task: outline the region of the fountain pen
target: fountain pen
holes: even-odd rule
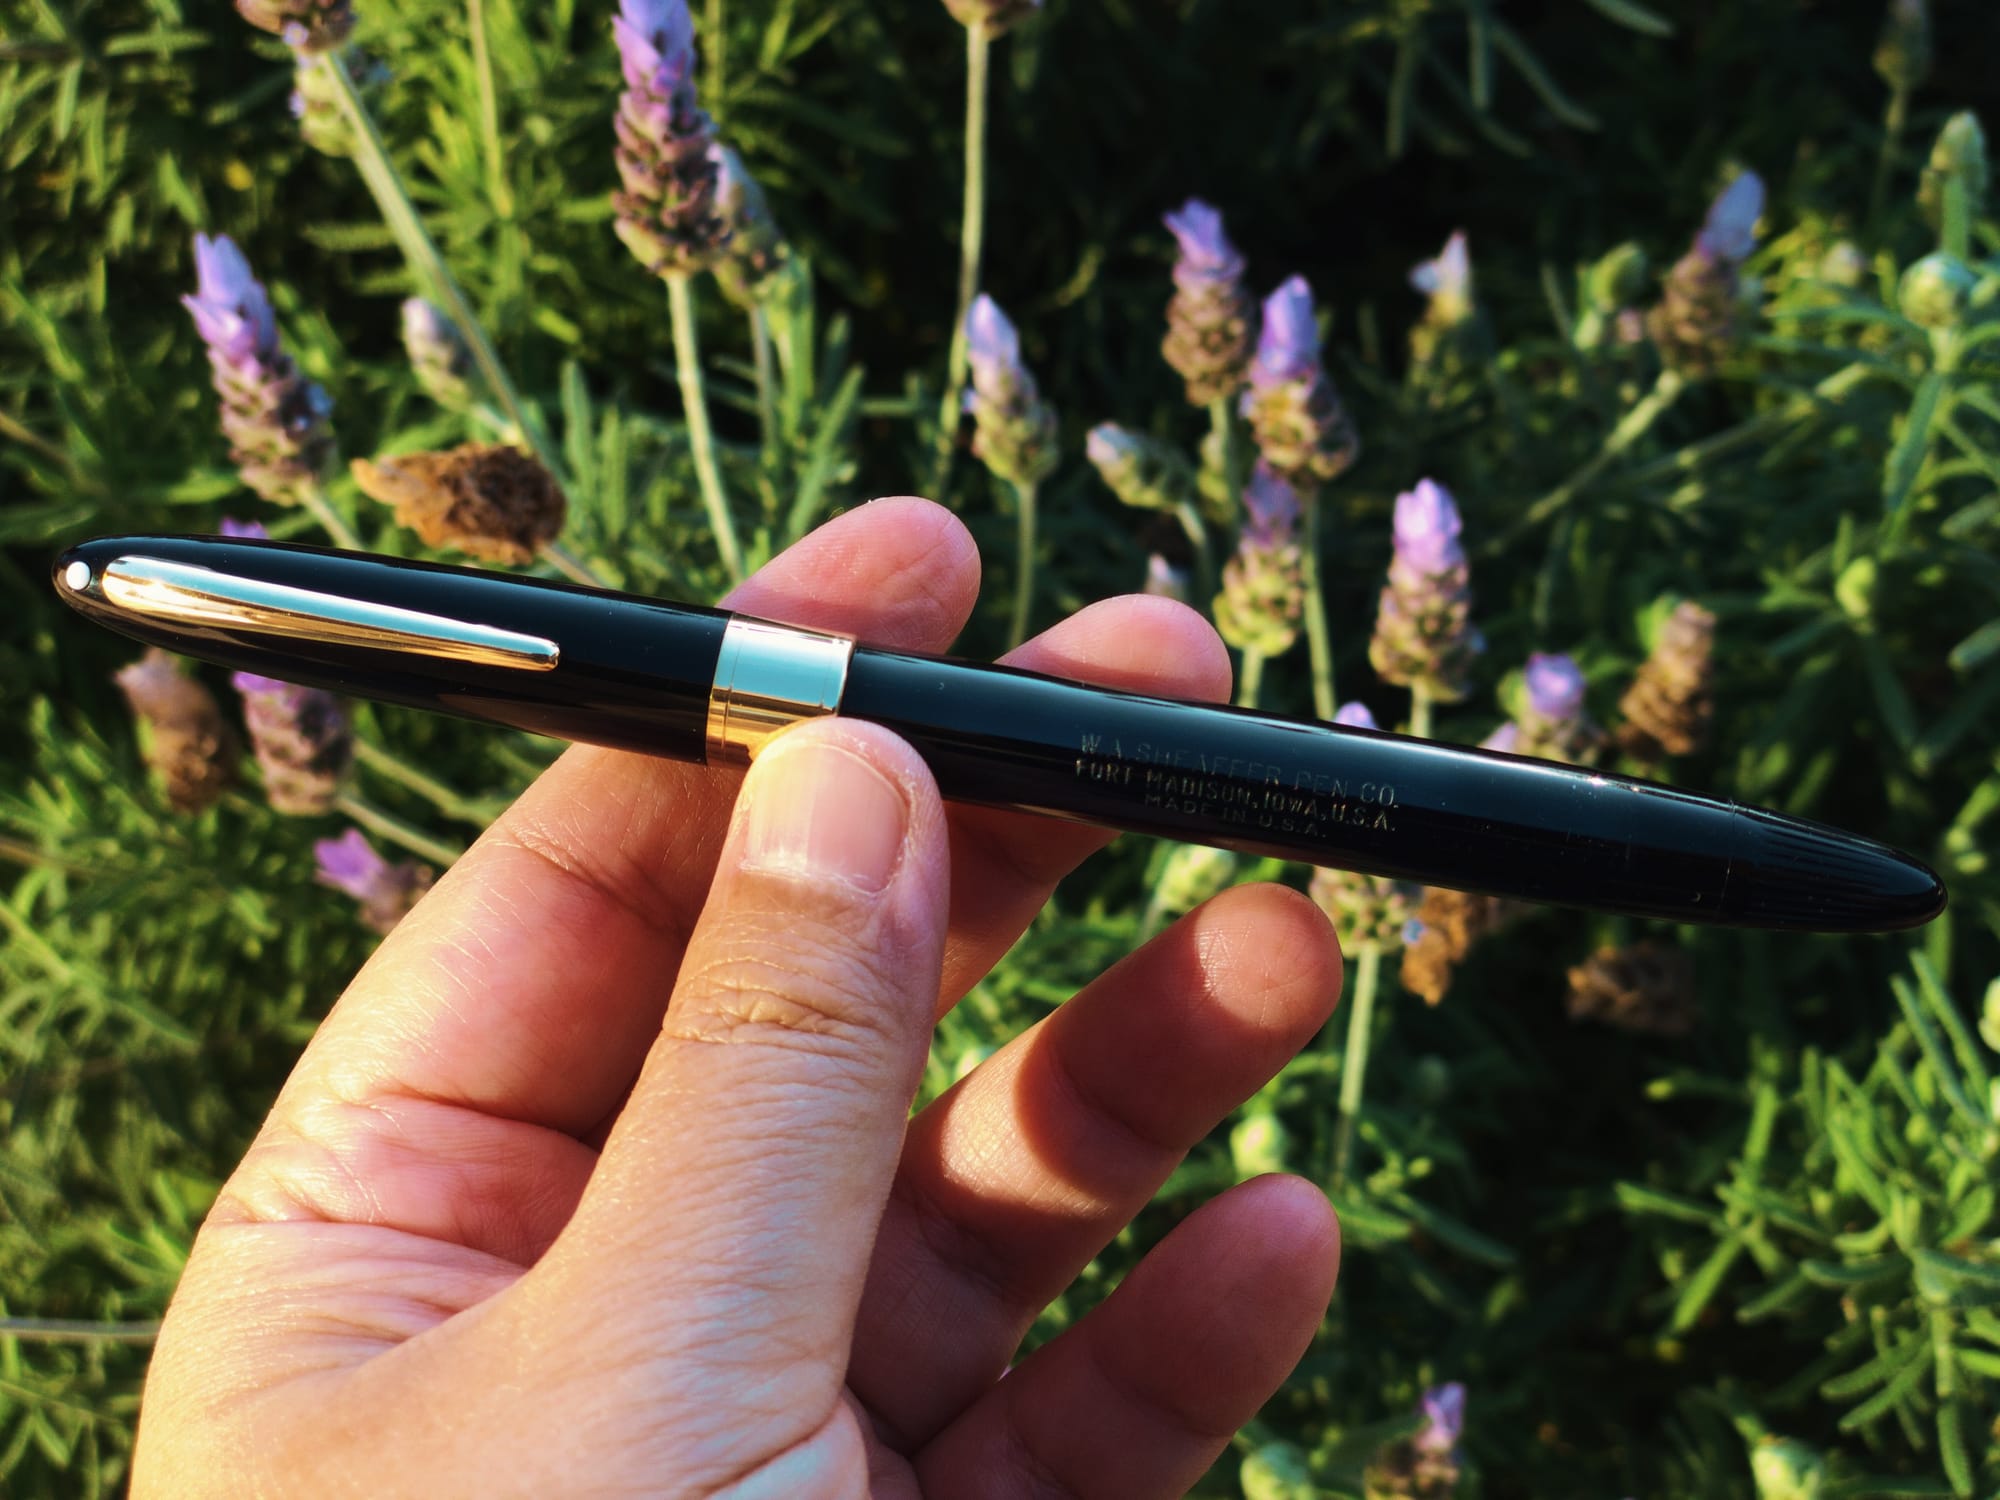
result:
[[[131,536],[85,541],[60,556],[54,586],[82,615],[131,637],[235,669],[552,736],[711,765],[742,764],[791,723],[835,713],[891,728],[926,760],[945,798],[1436,886],[1676,922],[1829,932],[1883,931],[1921,925],[1943,910],[1947,892],[1931,869],[1899,851],[1830,827],[1719,797],[1589,769],[1351,727],[1116,691],[1018,669],[873,647],[845,637],[696,606],[480,570],[284,543],[188,536]]]

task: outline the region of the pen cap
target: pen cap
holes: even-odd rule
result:
[[[93,540],[68,550],[55,562],[54,586],[79,613],[130,637],[229,667],[351,695],[503,724],[535,733],[697,762],[703,758],[711,692],[728,616],[718,611],[515,576],[263,541],[147,536]]]

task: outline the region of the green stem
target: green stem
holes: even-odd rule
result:
[[[1330,633],[1322,585],[1320,560],[1321,544],[1320,497],[1310,493],[1302,496],[1303,524],[1302,541],[1304,602],[1315,715],[1323,721],[1332,721],[1337,707]]]
[[[1750,417],[1734,427],[1691,443],[1627,471],[1623,480],[1629,484],[1644,484],[1684,474],[1739,450],[1756,445],[1785,428],[1814,414],[1823,402],[1838,401],[1876,373],[1865,364],[1851,364],[1823,379],[1814,386],[1811,397],[1802,397],[1787,406]]]
[[[1510,532],[1512,536],[1541,523],[1572,503],[1576,497],[1603,474],[1656,424],[1687,387],[1684,377],[1672,370],[1663,370],[1650,392],[1633,406],[1607,436],[1596,454],[1561,484],[1534,503]]]
[[[946,484],[959,423],[968,360],[967,317],[978,288],[983,245],[989,61],[992,35],[982,23],[967,26],[967,89],[964,146],[965,185],[960,246],[960,265],[955,311],[951,327],[946,382],[940,417],[933,491],[941,498]]]
[[[1262,675],[1266,658],[1262,652],[1247,647],[1242,650],[1235,700],[1237,707],[1255,710],[1259,705]]]
[[[1242,455],[1239,451],[1237,425],[1231,410],[1230,398],[1224,396],[1210,402],[1208,408],[1211,430],[1216,439],[1229,506],[1232,514],[1236,513],[1246,475],[1240,472]]]
[[[335,808],[363,828],[441,867],[449,867],[463,852],[437,840],[350,792],[342,795],[335,801]]]
[[[775,450],[778,435],[773,342],[768,313],[760,304],[749,310],[761,440],[767,460]]]
[[[492,811],[484,810],[473,800],[368,740],[357,737],[354,742],[354,758],[357,763],[385,779],[403,787],[428,801],[445,816],[483,830],[492,819]]]
[[[1175,507],[1175,516],[1189,540],[1193,553],[1195,581],[1194,598],[1198,608],[1205,610],[1212,606],[1216,585],[1212,551],[1205,523],[1197,507],[1188,501],[1181,501]]]
[[[1432,697],[1425,683],[1417,683],[1412,685],[1412,696],[1409,735],[1419,738],[1430,738],[1432,734]]]
[[[301,504],[318,522],[337,546],[351,550],[362,550],[362,543],[356,532],[334,509],[322,486],[315,482],[306,486],[302,493]]]
[[[1905,86],[1892,86],[1892,92],[1885,116],[1883,141],[1878,156],[1871,192],[1867,223],[1871,242],[1879,242],[1882,216],[1886,206],[1887,192],[1908,118],[1909,92]]]
[[[479,102],[482,146],[489,199],[497,216],[504,221],[513,216],[512,195],[506,179],[499,129],[496,86],[484,13],[484,0],[467,0],[467,23],[471,44]]]
[[[692,302],[691,277],[684,273],[666,276],[679,382],[698,481],[724,566],[732,583],[745,577],[743,557],[722,485],[708,413]]]
[[[1017,562],[1016,585],[1009,635],[1010,646],[1018,646],[1026,639],[1032,608],[1035,577],[1036,517],[1037,485],[1030,480],[1014,484],[1017,510]]]
[[[1361,945],[1355,956],[1355,976],[1341,1076],[1333,1172],[1333,1180],[1337,1185],[1345,1180],[1351,1159],[1355,1124],[1364,1096],[1365,1078],[1372,1041],[1373,1013],[1377,996],[1382,953],[1379,945],[1372,942]]]
[[[363,102],[340,53],[322,55],[317,64],[326,69],[355,136],[355,160],[388,225],[420,280],[426,283],[466,339],[487,386],[509,420],[549,473],[560,482],[561,469],[546,435],[525,406],[470,303],[449,270],[400,179],[381,136]]]
[[[591,587],[604,588],[610,586],[608,581],[560,543],[550,542],[543,547],[542,556],[561,573],[572,581]]]

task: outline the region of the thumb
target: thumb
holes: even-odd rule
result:
[[[944,815],[929,771],[904,741],[876,726],[829,718],[793,728],[771,744],[749,772],[659,1035],[573,1219],[543,1267],[563,1284],[562,1300],[591,1318],[599,1336],[618,1328],[636,1340],[631,1352],[671,1386],[698,1381],[712,1409],[718,1390],[749,1388],[761,1412],[824,1410],[842,1387],[860,1292],[924,1063],[937,991],[949,897]],[[746,1365],[761,1365],[762,1385],[744,1380]]]

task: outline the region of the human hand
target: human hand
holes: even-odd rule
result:
[[[1319,1030],[1340,984],[1330,927],[1305,898],[1273,885],[1230,890],[1131,955],[911,1119],[932,1023],[1006,952],[1062,876],[1108,836],[1061,822],[941,804],[924,764],[889,731],[835,718],[788,730],[744,779],[620,752],[574,747],[512,806],[387,939],[320,1028],[201,1232],[160,1337],[145,1396],[132,1492],[142,1500],[210,1495],[872,1497],[1179,1496],[1290,1371],[1320,1321],[1336,1275],[1338,1227],[1317,1189],[1268,1177],[1227,1192],[1176,1227],[1102,1306],[1007,1372],[1031,1320],[1146,1203],[1183,1154]],[[778,558],[732,596],[731,607],[912,650],[944,649],[970,614],[979,566],[964,528],[927,502],[893,499],[844,515]],[[1135,690],[1216,700],[1230,685],[1226,652],[1197,615],[1167,601],[1128,597],[1091,606],[1013,654],[1017,664]]]

